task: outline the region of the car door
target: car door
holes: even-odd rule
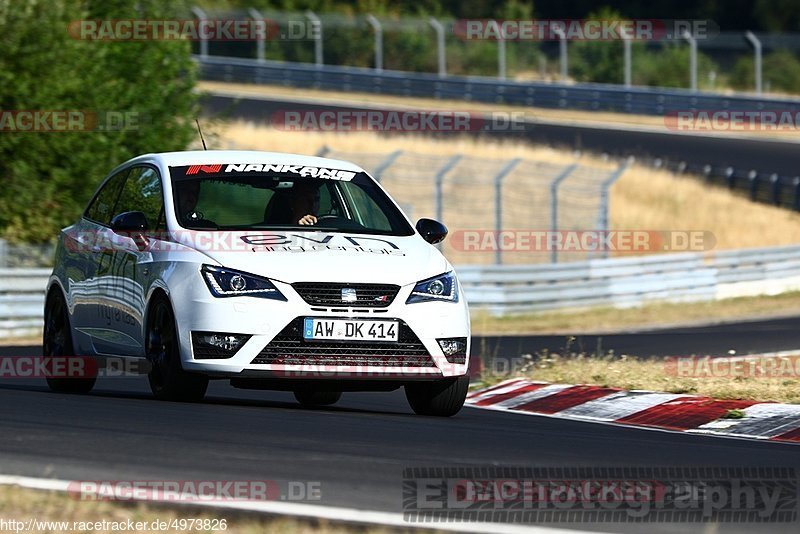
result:
[[[126,168],[109,177],[102,185],[88,205],[82,217],[64,236],[64,258],[65,288],[70,310],[76,348],[81,354],[90,354],[96,352],[94,338],[105,326],[107,310],[103,305],[106,290],[110,282],[109,278],[114,252],[110,246],[113,234],[110,229],[109,224],[114,214],[121,190],[130,169]]]
[[[104,340],[107,344],[107,349],[115,354],[137,356],[144,356],[143,322],[145,313],[147,287],[154,274],[151,270],[153,258],[148,245],[144,247],[132,237],[117,235],[111,265],[111,278],[113,282],[104,296],[107,309],[105,326],[109,331]],[[147,220],[147,234],[151,244],[165,228],[165,222],[162,187],[160,174],[156,168],[148,165],[140,165],[132,168],[124,183],[115,211],[117,215],[127,212],[142,212]]]

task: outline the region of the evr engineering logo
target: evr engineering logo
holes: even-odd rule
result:
[[[397,256],[407,255],[394,243],[385,239],[363,236],[341,236],[334,234],[328,234],[318,239],[299,234],[284,235],[280,234],[255,234],[242,236],[241,241],[253,246],[253,252],[293,252],[300,253],[304,252],[333,251],[359,252]],[[384,243],[383,248],[372,248],[362,241],[368,241]],[[330,244],[332,240],[343,241],[346,244]],[[300,239],[311,243],[297,244]]]

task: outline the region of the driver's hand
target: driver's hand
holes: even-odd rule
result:
[[[303,216],[298,222],[299,225],[315,225],[317,222],[317,218],[313,215],[310,214]]]

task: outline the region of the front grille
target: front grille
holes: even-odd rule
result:
[[[299,282],[291,285],[307,303],[316,306],[349,307],[387,307],[392,303],[401,286],[386,284],[333,283]],[[342,289],[353,289],[356,294],[356,301],[346,301],[342,299]]]
[[[303,317],[298,317],[291,322],[264,348],[251,363],[256,364],[305,365],[343,365],[399,367],[435,367],[433,360],[424,345],[404,321],[398,321],[398,342],[330,341],[304,340],[302,336],[303,328]]]

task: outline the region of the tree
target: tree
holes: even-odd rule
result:
[[[54,0],[0,0],[0,110],[84,111],[102,117],[107,113],[127,114],[127,125],[118,131],[26,132],[0,131],[0,175],[3,185],[0,195],[0,235],[14,241],[44,242],[54,239],[57,229],[74,221],[102,179],[115,165],[142,153],[184,149],[194,134],[192,120],[198,107],[194,93],[195,71],[187,41],[118,42],[82,40],[71,37],[67,30],[69,22],[87,19],[152,19],[175,18],[174,4],[168,12],[155,0],[141,0],[137,2]]]

